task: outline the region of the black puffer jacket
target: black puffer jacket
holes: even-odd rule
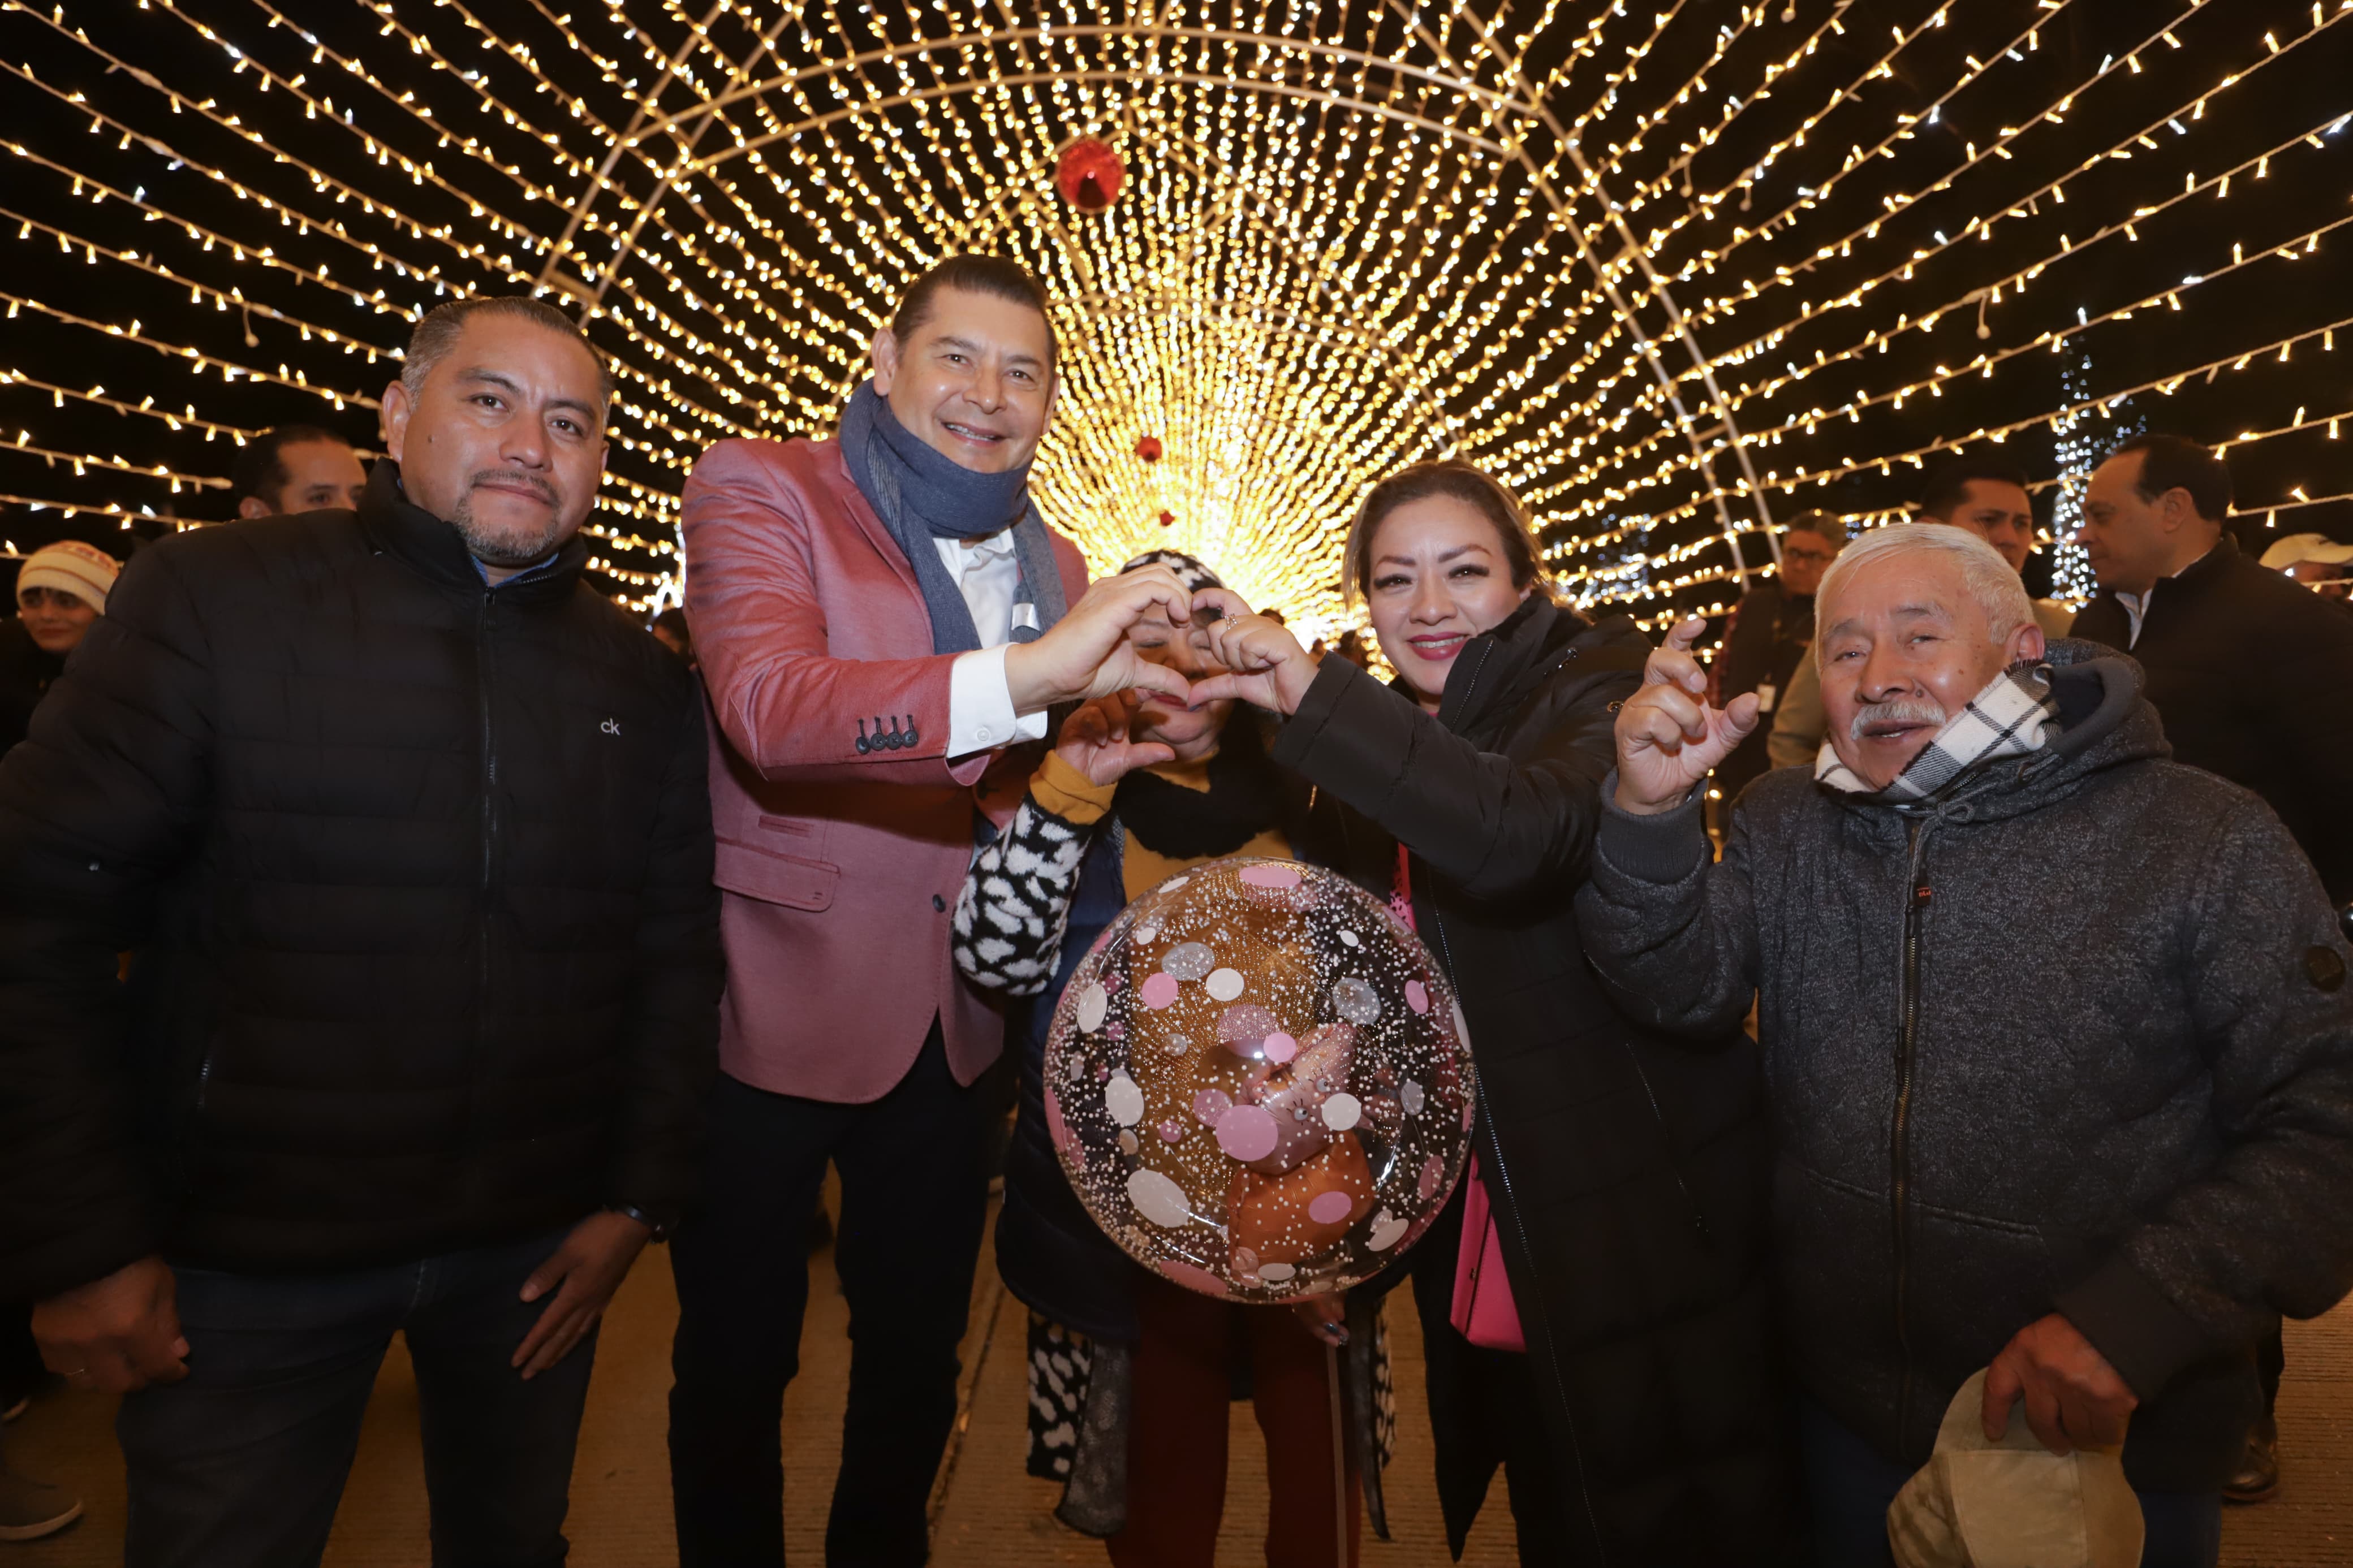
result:
[[[362,510],[206,527],[141,553],[0,773],[0,1300],[45,1297],[159,1249],[176,1261],[249,1271],[324,1270],[412,1258],[563,1225],[607,1202],[672,1211],[686,1199],[698,1106],[714,1068],[719,966],[702,702],[685,667],[580,580],[584,543],[567,544],[551,567],[487,590],[454,530],[401,499],[395,466],[379,462]],[[113,979],[122,949],[137,950],[128,987]]]
[[[1793,1531],[1795,1493],[1770,1311],[1764,1176],[1768,1169],[1753,1046],[1728,1025],[1705,1052],[1644,1035],[1605,995],[1579,948],[1572,900],[1585,877],[1617,705],[1636,689],[1651,645],[1623,617],[1593,626],[1538,597],[1462,650],[1436,718],[1344,661],[1329,658],[1271,753],[1318,787],[1302,848],[1386,894],[1398,841],[1410,845],[1416,925],[1458,987],[1480,1076],[1479,1151],[1556,1455],[1563,1515],[1585,1542],[1576,1563],[1708,1565],[1782,1562]],[[1441,1500],[1457,1554],[1500,1458],[1497,1441],[1465,1407],[1440,1334],[1430,1338]],[[1440,1237],[1417,1252],[1416,1269],[1453,1270]]]
[[[2262,795],[2309,856],[2334,901],[2353,901],[2353,614],[2248,556],[2226,530],[2208,556],[2155,586],[2137,640],[2125,608],[2111,589],[2095,597],[2076,618],[2071,636],[2131,653],[2146,672],[2147,699],[2157,710],[2177,761],[2213,772]]]
[[[1987,765],[1937,802],[1906,808],[1827,790],[1799,769],[1767,773],[1738,803],[1723,861],[1710,865],[1695,804],[1647,819],[1609,812],[1578,910],[1594,963],[1661,1026],[1705,1035],[1741,1016],[1756,993],[1778,1157],[1774,1186],[1787,1331],[1805,1391],[1895,1462],[1924,1462],[1956,1389],[2030,1321],[2063,1311],[2140,1397],[2123,1455],[2127,1476],[2144,1490],[2213,1493],[2236,1463],[2258,1405],[2252,1347],[2280,1313],[2309,1317],[2332,1308],[2353,1283],[2353,1008],[2345,946],[2304,857],[2258,798],[2209,773],[2173,763],[2132,661],[2072,640],[2052,645],[2063,733],[2039,752]]]

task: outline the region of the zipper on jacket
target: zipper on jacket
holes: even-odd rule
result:
[[[1504,1193],[1504,1210],[1509,1215],[1524,1263],[1525,1276],[1535,1300],[1530,1303],[1540,1323],[1543,1320],[1542,1284],[1536,1274],[1535,1253],[1525,1229],[1509,1171],[1497,1137],[1482,1105],[1477,1119],[1479,1131],[1483,1134],[1481,1154],[1487,1160]],[[1562,1378],[1558,1357],[1546,1329],[1544,1363],[1550,1376],[1569,1440],[1571,1459],[1576,1468],[1579,1492],[1598,1563],[1607,1563],[1607,1549],[1596,1518],[1574,1414]],[[1438,939],[1440,960],[1451,985],[1455,984],[1456,971],[1442,914],[1433,905],[1430,909],[1431,923]],[[1519,1314],[1524,1329],[1529,1314],[1524,1310]]]
[[[494,605],[494,591],[486,587],[478,614],[476,638],[476,673],[483,771],[480,824],[480,840],[477,905],[478,935],[477,949],[479,996],[476,1011],[477,1029],[492,1001],[493,869],[496,832],[496,754],[493,719],[493,654],[490,622]]]
[[[1911,1230],[1909,1212],[1909,1122],[1919,1016],[1919,963],[1923,926],[1932,890],[1920,880],[1926,821],[1916,819],[1909,824],[1899,1012],[1899,1040],[1895,1058],[1896,1081],[1891,1131],[1892,1220],[1894,1272],[1893,1308],[1902,1364],[1898,1407],[1898,1431],[1909,1430],[1915,1390],[1914,1353],[1909,1333],[1908,1309]]]

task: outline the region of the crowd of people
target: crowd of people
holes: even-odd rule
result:
[[[1650,634],[1563,595],[1509,487],[1464,460],[1414,464],[1362,498],[1341,565],[1375,641],[1309,646],[1196,556],[1155,549],[1096,581],[1028,486],[1061,391],[1050,299],[1018,265],[957,256],[907,289],[831,438],[721,441],[684,486],[685,605],[643,627],[583,581],[612,383],[573,321],[528,298],[451,301],[424,317],[385,399],[380,458],[307,426],[248,443],[235,477],[239,518],[114,557],[69,542],[23,562],[0,671],[0,1407],[41,1382],[120,1394],[127,1561],[141,1567],[317,1563],[394,1334],[415,1361],[436,1562],[557,1563],[599,1319],[646,1245],[668,1241],[679,1301],[668,1441],[681,1564],[782,1564],[782,1402],[798,1369],[811,1230],[831,1171],[851,1371],[824,1553],[844,1566],[924,1563],[929,1498],[956,1417],[959,1347],[999,1170],[995,1269],[1028,1313],[1029,1467],[1120,1568],[1206,1568],[1225,1506],[1229,1400],[1246,1389],[1267,1444],[1270,1563],[1341,1568],[1384,1520],[1386,1301],[1401,1286],[1419,1321],[1439,1500],[1458,1556],[1498,1474],[1525,1564],[1957,1564],[1988,1521],[2067,1513],[2083,1541],[2137,1520],[2151,1568],[2215,1564],[2223,1502],[2274,1489],[2281,1319],[2323,1313],[2353,1287],[2352,737],[2351,549],[2300,534],[2253,560],[2233,539],[2227,468],[2179,437],[2128,440],[2090,477],[2081,536],[2101,591],[2077,614],[2025,589],[2037,536],[2029,476],[1973,457],[1932,474],[1914,520],[1862,532],[1820,511],[1792,520],[1708,659],[1696,619]],[[1469,1171],[1435,1226],[1386,1274],[1290,1309],[1221,1302],[1148,1272],[1089,1219],[1061,1170],[1043,1077],[1049,1020],[1079,961],[1129,902],[1191,867],[1236,854],[1310,861],[1373,892],[1427,945],[1458,994],[1479,1083]],[[80,1504],[0,1459],[0,1541],[63,1529]],[[2008,1446],[1999,1507],[1962,1506],[1956,1447]],[[2137,1507],[2091,1510],[2099,1475]]]

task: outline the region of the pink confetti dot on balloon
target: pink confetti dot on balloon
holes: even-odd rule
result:
[[[1181,1142],[1186,1135],[1187,1130],[1182,1123],[1172,1118],[1159,1122],[1155,1130],[1164,1141],[1172,1144]]]
[[[1345,1222],[1353,1208],[1353,1201],[1345,1192],[1332,1190],[1318,1194],[1309,1205],[1309,1217],[1319,1225],[1331,1225]]]
[[[1143,982],[1138,990],[1138,995],[1146,1007],[1155,1010],[1164,1009],[1176,1002],[1180,994],[1180,984],[1175,977],[1164,972],[1155,972]]]
[[[1219,1146],[1228,1155],[1244,1163],[1259,1161],[1272,1153],[1280,1141],[1279,1128],[1272,1114],[1260,1106],[1232,1106],[1217,1121],[1216,1132]]]
[[[1427,1014],[1430,1005],[1427,990],[1419,980],[1409,980],[1404,988],[1404,994],[1409,1008],[1417,1015]]]
[[[1193,1111],[1198,1120],[1207,1125],[1214,1126],[1221,1116],[1232,1107],[1232,1100],[1225,1091],[1214,1089],[1205,1089],[1197,1094],[1192,1103]]]
[[[1107,993],[1114,993],[1120,989],[1124,983],[1123,977],[1117,970],[1106,968],[1101,976],[1100,983]]]
[[[1278,1031],[1266,1037],[1263,1046],[1266,1060],[1279,1065],[1289,1062],[1298,1054],[1299,1046],[1296,1040],[1289,1034]]]
[[[1417,1181],[1417,1194],[1419,1198],[1426,1201],[1435,1194],[1443,1173],[1441,1162],[1433,1155],[1427,1160],[1421,1169]]]
[[[1282,864],[1257,864],[1243,868],[1239,874],[1239,879],[1248,885],[1271,889],[1283,889],[1296,887],[1302,879],[1296,868]]]
[[[1229,1294],[1227,1284],[1215,1274],[1193,1265],[1165,1258],[1160,1264],[1161,1270],[1171,1280],[1196,1291],[1216,1297],[1223,1297]]]

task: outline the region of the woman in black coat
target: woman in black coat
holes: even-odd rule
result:
[[[1467,463],[1417,464],[1374,489],[1348,540],[1343,587],[1362,594],[1398,680],[1387,685],[1342,659],[1312,660],[1282,626],[1219,589],[1199,594],[1215,657],[1239,674],[1196,686],[1196,700],[1238,696],[1286,717],[1271,754],[1315,787],[1303,850],[1400,901],[1457,986],[1482,1086],[1474,1147],[1487,1219],[1463,1237],[1464,1194],[1417,1249],[1411,1274],[1424,1331],[1441,1499],[1456,1555],[1499,1465],[1506,1474],[1524,1564],[1709,1565],[1782,1563],[1796,1538],[1795,1487],[1770,1312],[1765,1135],[1754,1045],[1736,1034],[1703,1050],[1644,1034],[1612,1005],[1584,963],[1571,904],[1586,873],[1617,706],[1639,686],[1650,643],[1628,618],[1591,623],[1551,597],[1525,515],[1507,489]],[[1472,1266],[1500,1254],[1510,1293],[1500,1310]]]

